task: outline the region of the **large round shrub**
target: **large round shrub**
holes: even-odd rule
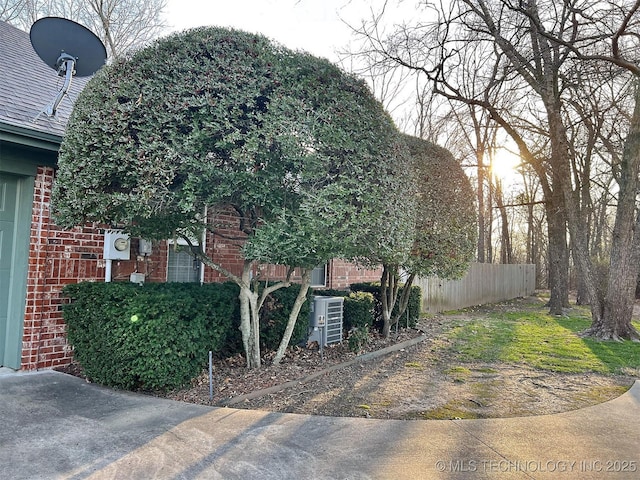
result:
[[[237,224],[240,231],[232,241],[242,241],[242,275],[231,273],[219,258],[200,251],[203,262],[226,275],[240,287],[243,344],[250,368],[260,366],[258,306],[250,279],[257,262],[311,268],[333,257],[352,259],[368,257],[373,249],[385,252],[385,256],[410,249],[408,215],[401,215],[408,201],[390,205],[389,196],[407,183],[409,155],[389,115],[363,82],[324,59],[286,49],[263,36],[226,28],[206,27],[167,36],[131,55],[101,69],[89,82],[75,104],[60,151],[58,173],[51,201],[57,224],[68,228],[89,221],[118,225],[133,235],[160,240],[173,237],[200,238],[204,229],[214,234]],[[236,218],[222,222],[214,215],[222,210]]]

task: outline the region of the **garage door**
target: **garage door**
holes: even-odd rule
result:
[[[21,341],[19,337],[21,329],[14,323],[19,320],[10,318],[10,301],[15,294],[12,283],[12,277],[14,273],[15,257],[16,218],[18,195],[18,177],[0,173],[0,366],[9,366],[16,369],[15,353]],[[18,331],[18,338],[15,337]]]

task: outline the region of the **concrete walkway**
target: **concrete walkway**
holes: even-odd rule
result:
[[[335,479],[346,480],[385,479],[640,479],[640,382],[620,398],[597,406],[557,415],[504,419],[445,421],[404,421],[306,416],[199,406],[103,388],[61,373],[50,371],[38,373],[0,375],[0,479],[217,479],[232,480]]]

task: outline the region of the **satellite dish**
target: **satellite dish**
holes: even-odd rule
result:
[[[86,27],[67,19],[58,17],[45,17],[36,21],[31,27],[30,36],[31,43],[38,56],[49,66],[57,71],[59,76],[65,76],[64,85],[52,103],[46,108],[45,113],[50,116],[54,115],[59,104],[68,90],[71,83],[72,76],[76,75],[82,77],[92,75],[104,65],[107,56],[105,47],[98,37]]]

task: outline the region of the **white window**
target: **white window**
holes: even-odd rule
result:
[[[327,264],[323,264],[314,268],[311,273],[311,287],[326,287],[327,269]]]
[[[167,271],[167,282],[201,282],[202,263],[189,252],[190,246],[185,241],[178,239],[176,243],[169,239]]]

